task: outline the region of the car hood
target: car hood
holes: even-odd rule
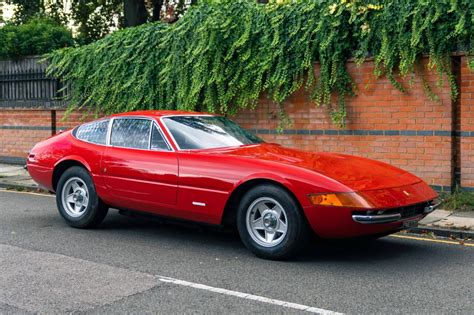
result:
[[[269,144],[265,144],[246,146],[230,149],[223,150],[225,154],[241,156],[251,158],[272,161],[295,166],[310,170],[335,180],[354,190],[360,191],[396,187],[418,183],[421,179],[405,171],[385,163],[360,157],[333,153],[326,153],[308,152],[285,147],[275,144]]]

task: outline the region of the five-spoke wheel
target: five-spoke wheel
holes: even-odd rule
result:
[[[307,225],[298,203],[292,195],[284,188],[276,185],[268,184],[257,186],[248,191],[243,197],[239,205],[237,216],[237,225],[240,237],[245,245],[253,252],[260,257],[271,259],[285,259],[295,254],[303,246],[308,235]]]
[[[277,245],[285,238],[287,231],[287,216],[285,210],[275,199],[268,197],[262,197],[255,200],[249,207],[247,213],[247,228],[250,232],[252,239],[260,245],[266,247],[271,247]]]
[[[103,221],[108,211],[107,206],[99,199],[91,176],[85,168],[77,166],[73,166],[65,171],[59,179],[56,191],[56,200],[59,212],[68,224],[74,227],[81,228],[87,228],[96,226]]]
[[[72,217],[79,217],[83,215],[89,203],[89,192],[86,184],[81,178],[77,177],[70,177],[66,182],[63,187],[62,192],[62,198],[63,206],[68,215]]]

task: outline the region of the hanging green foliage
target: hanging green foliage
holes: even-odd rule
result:
[[[238,110],[255,106],[260,95],[264,90],[276,102],[281,104],[288,96],[305,85],[316,104],[328,105],[334,122],[343,125],[346,116],[345,99],[353,94],[353,83],[345,67],[346,60],[354,56],[360,63],[369,56],[375,59],[375,75],[386,75],[395,86],[404,92],[405,88],[394,79],[396,70],[403,76],[414,74],[418,59],[423,55],[429,55],[431,67],[435,67],[441,78],[448,78],[453,90],[453,98],[457,97],[457,88],[451,71],[450,54],[454,51],[462,50],[472,54],[474,50],[474,2],[470,0],[364,0],[276,1],[263,5],[250,0],[228,1],[207,1],[194,6],[177,22],[171,25],[157,22],[115,32],[103,39],[82,47],[58,50],[49,55],[50,73],[72,83],[69,109],[86,108],[98,112],[108,113],[142,109],[173,109],[196,110],[233,114]],[[319,63],[319,70],[316,75],[313,65]]]

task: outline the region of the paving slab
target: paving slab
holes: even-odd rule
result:
[[[0,172],[1,176],[6,177],[26,176],[27,176],[27,174],[23,169],[19,170],[15,170],[17,169],[13,170],[3,171]]]
[[[425,225],[442,220],[452,215],[453,211],[442,210],[440,209],[438,210],[436,210],[431,213],[422,220],[420,222],[421,225]]]
[[[456,212],[456,216],[458,217],[473,218],[474,218],[474,211],[459,211],[461,212]]]
[[[12,188],[31,189],[38,189],[38,185],[32,180],[27,171],[21,166],[4,164],[0,164],[0,187]]]
[[[447,228],[461,230],[474,230],[474,218],[470,218],[455,216],[454,215],[444,219],[430,224],[427,226],[431,226],[443,228]]]
[[[24,166],[17,165],[1,164],[0,165],[0,173],[7,173],[14,172],[12,173],[19,172],[23,172],[26,170],[22,167]]]

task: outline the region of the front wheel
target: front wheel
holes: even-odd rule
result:
[[[109,210],[98,197],[91,177],[87,171],[81,167],[75,166],[66,170],[62,175],[59,180],[56,192],[56,202],[60,214],[70,226],[78,228],[91,228],[101,223]]]
[[[245,246],[258,256],[264,258],[277,260],[289,258],[294,255],[303,247],[308,236],[308,229],[305,218],[301,212],[297,203],[293,197],[283,188],[273,185],[261,185],[252,189],[245,194],[240,203],[237,216],[237,225],[240,236]]]

